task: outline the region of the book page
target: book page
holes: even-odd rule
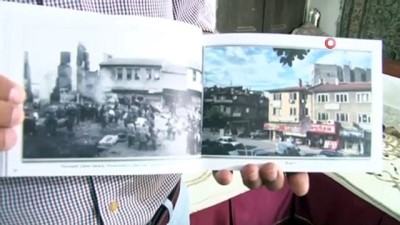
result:
[[[380,169],[382,164],[382,69],[381,42],[377,40],[362,40],[276,34],[222,34],[205,37],[204,58],[204,129],[202,152],[207,168],[216,169],[230,168],[238,169],[249,163],[262,164],[268,162],[276,162],[286,171],[333,172],[372,172]]]
[[[109,175],[163,173],[174,173],[183,171],[198,170],[196,159],[200,158],[200,140],[202,101],[202,31],[196,27],[166,19],[117,16],[110,16],[59,9],[1,3],[0,14],[8,11],[8,17],[2,20],[13,25],[9,31],[0,30],[0,37],[9,37],[10,42],[4,44],[8,47],[9,77],[20,84],[24,84],[28,97],[24,105],[26,118],[20,131],[21,142],[7,154],[8,165],[7,176],[60,175]]]

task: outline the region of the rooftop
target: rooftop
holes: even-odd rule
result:
[[[343,91],[370,91],[371,89],[371,82],[349,82],[347,83],[337,83],[339,84],[332,83],[320,84],[310,88],[310,91],[315,92],[324,92]]]
[[[311,86],[294,86],[290,87],[286,87],[277,89],[267,90],[267,91],[271,93],[282,92],[294,92],[305,91]]]
[[[147,58],[110,58],[110,59],[103,61],[99,64],[101,66],[99,67],[118,66],[149,66],[153,67],[172,68],[176,67],[187,68],[191,68],[199,70],[201,70],[201,65],[202,64],[193,62],[186,65],[177,65],[173,63],[168,62],[167,60],[154,58],[155,59]]]

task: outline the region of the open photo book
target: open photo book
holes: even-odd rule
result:
[[[132,16],[115,16],[53,8],[0,2],[0,73],[26,88],[27,97],[24,103],[25,118],[22,126],[15,128],[19,138],[18,144],[11,150],[0,153],[0,176],[48,176],[149,174],[195,172],[200,170],[239,169],[248,164],[276,163],[286,172],[372,172],[382,169],[382,41],[279,34],[205,34],[196,26],[173,20]]]

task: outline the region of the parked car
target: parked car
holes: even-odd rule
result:
[[[251,132],[250,135],[251,138],[254,139],[267,139],[269,136],[267,131],[259,130],[254,131],[256,132]]]
[[[292,143],[288,142],[280,142],[276,144],[276,152],[278,155],[291,156],[300,156],[300,148],[296,145]]]
[[[344,156],[343,153],[337,151],[329,150],[322,150],[319,154],[319,156],[323,155],[321,156],[332,157],[342,157]]]

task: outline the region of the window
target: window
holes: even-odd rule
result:
[[[329,102],[329,98],[328,94],[317,94],[316,99],[317,97],[317,102],[320,103],[325,103]]]
[[[140,78],[138,69],[135,69],[135,80],[139,80]]]
[[[348,100],[348,94],[335,94],[335,102],[340,103],[346,103],[350,102]]]
[[[318,113],[318,120],[322,121],[326,120],[329,120],[329,114],[327,113]]]
[[[123,69],[122,68],[118,68],[117,71],[117,80],[122,80],[123,78]]]
[[[290,100],[297,100],[297,93],[295,92],[291,92],[290,95]]]
[[[371,101],[371,93],[369,92],[363,92],[361,93],[357,93],[356,95],[356,99],[357,103],[370,103]]]
[[[273,96],[273,100],[281,100],[281,93],[274,93]]]
[[[154,80],[160,80],[160,71],[156,70],[153,72],[154,76]]]
[[[273,108],[273,115],[275,115],[279,116],[280,114],[280,109],[278,108]]]
[[[297,112],[296,113],[297,109],[292,107],[291,109],[290,107],[290,116],[296,116]]]
[[[358,115],[358,123],[364,124],[368,124],[371,123],[371,119],[370,115],[361,113],[359,114]]]
[[[348,114],[346,113],[336,113],[336,121],[341,122],[348,122]]]
[[[246,113],[250,113],[250,108],[247,107],[246,109]]]
[[[309,108],[304,107],[306,108],[302,108],[302,116],[308,116],[308,112],[309,114],[308,109]]]
[[[126,71],[127,80],[131,80],[132,78],[132,69],[131,68],[127,68]]]
[[[147,69],[146,72],[147,76],[147,80],[151,80],[152,76],[152,70],[151,69]]]

